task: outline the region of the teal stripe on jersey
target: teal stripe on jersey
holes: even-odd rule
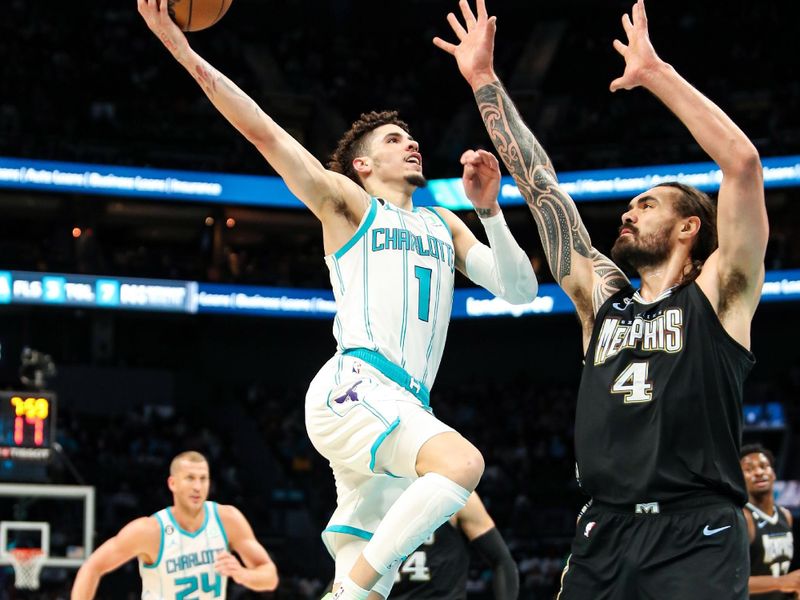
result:
[[[405,356],[404,345],[407,331],[408,321],[408,283],[409,279],[408,258],[408,249],[404,247],[403,254],[403,316],[401,324],[400,345],[400,355],[401,357],[400,366],[405,368]],[[398,218],[402,229],[407,229],[401,212],[397,211]]]
[[[215,501],[211,503],[213,509],[214,515],[218,524],[220,530],[224,538],[226,551],[229,550],[229,543],[227,533],[218,512],[218,505]]]
[[[334,257],[333,262],[335,270],[335,273],[337,277],[339,284],[340,295],[344,296],[345,292],[345,287],[343,279],[341,274],[341,270],[339,265],[339,261]]]
[[[432,353],[432,349],[437,329],[438,313],[440,298],[441,276],[441,261],[436,261],[436,293],[432,324],[430,334],[430,338],[426,355],[426,364],[422,379],[426,382],[430,364],[430,358]],[[426,222],[423,220],[425,228],[429,235],[431,234],[430,230]]]
[[[433,208],[429,207],[426,207],[426,211],[427,210],[434,214],[443,224],[451,238],[452,238],[452,232],[449,226],[445,220],[439,212]]]
[[[369,311],[369,299],[368,276],[368,263],[369,251],[368,244],[362,244],[363,256],[363,277],[364,299],[364,306],[365,328],[368,338],[374,347],[374,339],[370,324]]]
[[[344,246],[334,253],[334,258],[339,259],[357,243],[361,239],[372,224],[375,218],[378,204],[374,196],[371,200],[370,206],[365,218],[353,236]]]

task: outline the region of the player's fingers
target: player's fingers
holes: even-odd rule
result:
[[[635,12],[635,22],[638,26],[646,28],[647,26],[647,20],[646,11],[645,7],[644,0],[639,0],[634,8]]]
[[[616,39],[612,43],[614,48],[620,55],[625,56],[626,52],[627,52],[628,46],[623,43],[620,40]]]
[[[470,31],[476,23],[476,19],[469,5],[468,0],[460,0],[459,5],[467,27],[467,31]]]
[[[464,28],[460,23],[455,15],[452,12],[447,14],[447,20],[457,37],[461,42],[467,36],[467,32]]]
[[[457,46],[451,43],[447,42],[442,39],[438,37],[433,37],[433,44],[437,47],[452,55],[455,53]]]
[[[485,0],[477,0],[476,5],[477,11],[477,15],[479,20],[486,20],[488,17],[488,13],[486,7]]]
[[[627,36],[630,38],[634,30],[634,26],[629,15],[630,14],[625,13],[622,17],[622,24]],[[635,6],[634,9],[635,11]]]
[[[624,78],[616,78],[610,85],[610,90],[612,93],[624,88],[623,79]]]
[[[470,154],[474,151],[470,150],[465,150],[462,154],[459,160],[460,160],[460,164],[464,165],[467,164]]]
[[[486,164],[493,170],[499,170],[499,162],[496,156],[490,152],[483,150],[485,151],[481,151],[484,161],[485,165]]]
[[[489,18],[488,23],[488,27],[491,34],[494,35],[496,31],[497,23],[497,16],[493,16]]]

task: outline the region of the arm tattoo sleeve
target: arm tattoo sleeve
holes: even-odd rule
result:
[[[561,284],[564,278],[571,274],[573,253],[591,260],[595,273],[599,279],[592,291],[592,305],[595,313],[603,301],[627,283],[627,279],[615,264],[592,247],[590,238],[571,197],[559,187],[557,176],[549,158],[542,146],[525,124],[503,86],[498,81],[479,88],[475,94],[480,112],[488,132],[501,158],[516,182],[531,211],[539,232],[546,257],[555,278]]]
[[[584,257],[591,258],[592,251],[591,242],[573,200],[559,188],[557,178],[549,158],[541,145],[524,123],[505,90],[498,81],[478,89],[475,95],[482,117],[491,138],[501,158],[515,180],[534,217],[548,262],[555,277],[560,282],[572,272],[571,256],[573,251]]]
[[[602,254],[597,251],[593,259],[594,271],[598,277],[592,295],[593,310],[595,314],[606,300],[620,290],[629,285],[629,281],[616,264]]]

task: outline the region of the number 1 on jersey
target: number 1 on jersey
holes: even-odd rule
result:
[[[648,402],[652,400],[652,383],[647,379],[649,363],[645,361],[643,362],[632,362],[625,367],[615,380],[611,388],[611,392],[616,394],[619,393],[625,394],[624,399],[624,403],[637,403]]]
[[[429,318],[431,294],[431,279],[432,271],[431,269],[418,266],[414,267],[415,276],[419,283],[418,317],[421,321],[428,322]]]

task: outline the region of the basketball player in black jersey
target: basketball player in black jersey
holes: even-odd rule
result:
[[[494,600],[517,600],[519,589],[519,578],[517,566],[495,524],[477,494],[473,492],[464,508],[438,529],[413,553],[407,557],[399,569],[391,595],[392,600],[417,600],[426,599],[449,600],[467,600],[466,588],[470,559],[470,548],[474,549],[477,553],[492,569],[492,586]]]
[[[744,509],[750,544],[750,569],[749,588],[752,600],[784,600],[797,598],[800,591],[800,570],[788,572],[793,556],[792,514],[785,508],[774,503],[774,484],[776,478],[773,453],[759,444],[750,444],[741,449],[741,465],[746,482],[749,500]]]
[[[458,45],[435,39],[434,44],[456,57],[459,69],[472,88],[489,134],[532,211],[551,270],[575,305],[582,326],[585,360],[577,407],[575,437],[577,467],[581,488],[593,498],[580,518],[559,596],[560,600],[747,599],[749,567],[746,523],[740,509],[748,499],[739,462],[742,421],[742,383],[755,361],[750,351],[750,324],[761,295],[768,230],[760,157],[752,143],[721,109],[701,94],[656,54],[649,38],[644,2],[639,0],[621,21],[628,41],[612,43],[625,60],[624,74],[611,83],[611,91],[641,87],[653,94],[676,115],[723,173],[716,208],[703,192],[677,183],[656,186],[632,199],[623,213],[619,233],[609,259],[594,247],[572,199],[561,187],[545,150],[527,127],[493,70],[493,47],[496,22],[486,14],[485,0],[477,0],[477,15],[461,0],[464,25],[452,14],[447,17],[459,41]],[[639,274],[642,287],[634,291],[622,268]]]

